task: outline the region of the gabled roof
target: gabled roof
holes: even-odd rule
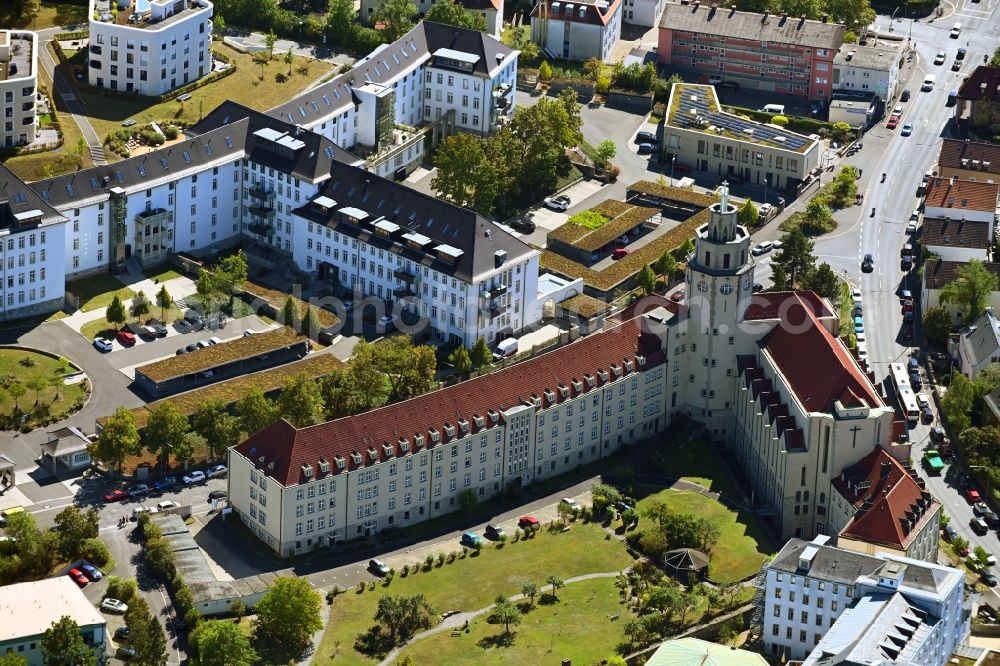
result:
[[[963,100],[976,101],[984,100],[994,102],[1000,101],[1000,67],[996,66],[980,65],[966,78],[958,91],[958,97]]]
[[[1000,191],[1000,184],[951,178],[936,177],[929,180],[927,184],[924,204],[926,208],[936,207],[954,209],[956,215],[960,216],[962,211],[967,210],[994,213],[997,208]]]
[[[687,5],[667,2],[659,24],[660,30],[671,30],[675,32],[687,32],[751,40],[828,49],[835,52],[844,41],[845,27],[841,24],[774,15],[746,12],[694,3]]]
[[[832,412],[837,401],[846,407],[865,406],[870,408],[883,407],[884,403],[869,380],[863,373],[843,343],[823,327],[812,310],[801,301],[787,306],[779,324],[759,342],[760,347],[769,354],[806,410],[810,412]]]
[[[832,481],[834,487],[858,512],[840,534],[848,538],[904,550],[920,532],[923,525],[934,515],[939,503],[931,497],[900,463],[880,446]]]
[[[991,174],[1000,174],[1000,144],[993,144],[982,142],[945,138],[940,149],[938,163],[939,168],[952,168],[976,171]]]
[[[921,230],[921,243],[927,247],[955,247],[975,249],[986,249],[990,247],[991,226],[988,222],[974,221],[951,220],[942,218],[924,218]]]
[[[972,366],[977,366],[981,363],[997,356],[1000,351],[1000,324],[992,311],[988,310],[976,319],[975,323],[963,332],[961,343],[967,354]]]
[[[547,18],[551,21],[561,21],[602,26],[607,25],[613,16],[620,8],[621,0],[608,0],[604,2],[597,0],[540,0],[533,8],[531,16],[535,18],[539,18],[543,3],[547,5]]]
[[[784,292],[764,292],[754,295],[744,314],[744,320],[756,320],[777,319],[793,305],[797,304],[808,307],[816,317],[822,318],[835,316],[828,301],[812,291],[786,291]]]
[[[941,289],[956,278],[958,269],[967,266],[968,262],[949,261],[943,260],[939,258],[926,261],[924,267],[924,285],[930,289]],[[982,262],[986,268],[1000,279],[1000,263],[994,262]]]
[[[613,364],[623,376],[666,362],[657,337],[642,330],[640,319],[635,319],[501,370],[402,402],[368,412],[298,429],[282,419],[236,446],[234,450],[255,464],[264,473],[286,486],[323,478],[319,465],[321,459],[328,463],[331,475],[439,446],[493,427],[503,420],[502,412],[518,406],[534,409],[532,398],[538,398],[541,409],[598,389],[615,378]],[[308,463],[314,472],[311,478],[304,475],[301,468]],[[423,437],[424,449],[416,446],[417,435]],[[632,362],[632,371],[628,370],[625,362]],[[638,355],[643,357],[643,365],[638,364]],[[408,451],[402,448],[404,438]],[[432,441],[435,432],[439,441]]]
[[[692,637],[664,641],[646,662],[644,666],[765,666],[768,662],[759,654],[746,650],[738,649]]]
[[[458,207],[437,198],[386,179],[360,168],[337,164],[316,198],[294,211],[296,215],[310,221],[334,227],[344,233],[377,247],[388,250],[400,257],[468,281],[498,268],[496,252],[506,252],[503,265],[509,265],[530,255],[535,250],[474,211]],[[401,235],[414,232],[431,240],[424,251],[412,247]],[[376,233],[373,225],[381,217],[401,228],[389,234]],[[462,253],[454,261],[439,257],[434,248],[443,246]],[[368,214],[363,220],[352,222],[339,213],[346,208],[354,208],[355,220],[358,212]],[[336,203],[331,208],[328,201],[317,201],[323,197]]]
[[[3,206],[0,210],[0,228],[10,228],[11,232],[15,232],[14,223],[16,217],[35,211],[41,212],[41,225],[52,224],[67,220],[46,201],[39,194],[36,190],[29,186],[0,162],[0,202]]]

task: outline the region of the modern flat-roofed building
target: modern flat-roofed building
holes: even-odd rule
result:
[[[1000,181],[1000,144],[996,144],[960,139],[944,138],[940,149],[936,174],[943,178],[956,178],[962,180],[996,183]]]
[[[531,15],[531,38],[544,52],[555,58],[582,61],[592,57],[604,61],[609,61],[620,38],[623,12],[623,0],[589,0],[577,1],[541,0],[533,7]]]
[[[37,122],[36,116],[37,64],[38,57],[37,34],[33,32],[12,30],[0,30],[0,98],[4,112],[0,129],[0,146],[7,148],[31,144],[35,139]]]
[[[827,21],[817,21],[777,14],[746,12],[696,1],[686,5],[667,2],[659,23],[658,53],[660,63],[673,69],[721,79],[751,90],[804,97],[810,100],[829,100],[834,88],[834,59],[844,40],[845,26]]]
[[[899,72],[903,56],[903,47],[901,42],[882,40],[875,45],[843,44],[834,59],[833,72],[833,89],[838,90],[872,93],[879,97],[886,105],[890,105],[899,92]]]
[[[667,0],[623,0],[623,21],[628,24],[650,28],[658,26],[662,14]]]
[[[820,144],[818,140],[794,133],[776,125],[759,123],[722,111],[714,86],[677,83],[673,85],[664,120],[660,147],[662,164],[670,164],[674,160],[690,167],[693,173],[742,181],[779,190],[793,191],[820,163]]]
[[[41,646],[41,639],[47,630],[64,616],[69,616],[79,627],[84,643],[92,648],[97,662],[104,661],[107,638],[106,620],[78,586],[68,576],[62,575],[37,581],[12,584],[0,587],[0,654],[12,654],[25,659],[28,666],[43,666],[45,662]]]
[[[158,96],[198,80],[212,71],[211,40],[213,5],[209,0],[89,0],[89,43],[87,57],[88,84],[99,88],[148,96]]]

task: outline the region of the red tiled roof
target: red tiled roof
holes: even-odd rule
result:
[[[823,327],[812,310],[801,300],[785,307],[779,324],[759,343],[770,355],[808,412],[831,412],[837,400],[848,406],[882,407],[884,403],[869,380],[862,372],[843,343]]]
[[[501,0],[462,0],[462,4],[465,9],[471,11],[482,11],[486,10],[501,11],[502,4]]]
[[[764,292],[754,295],[744,315],[744,320],[753,320],[776,319],[782,317],[790,307],[797,305],[808,306],[816,317],[829,317],[834,315],[826,300],[810,290],[797,292],[787,291],[785,292]]]
[[[924,494],[924,490],[902,465],[881,447],[878,448],[833,480],[833,486],[858,512],[841,534],[846,537],[903,549],[918,535],[922,526],[933,515],[938,501]],[[906,521],[916,519],[915,524],[908,528]]]
[[[998,194],[1000,196],[1000,184],[958,179],[934,177],[930,179],[927,185],[925,199],[925,208],[931,207],[950,208],[958,211],[965,210],[993,212],[997,209]]]
[[[638,371],[637,354],[645,357],[644,369],[666,362],[657,337],[641,329],[641,319],[633,319],[611,329],[588,336],[579,341],[501,370],[402,402],[365,413],[298,429],[281,420],[239,444],[234,450],[253,461],[264,472],[286,486],[306,482],[301,465],[311,464],[314,478],[323,478],[319,466],[320,458],[329,463],[329,476],[405,454],[400,439],[408,439],[410,453],[417,451],[414,435],[421,434],[428,449],[492,427],[492,415],[502,421],[501,411],[527,402],[537,396],[544,408],[599,388],[605,383],[598,372],[607,373],[608,381],[615,379],[612,365],[616,365],[624,377],[630,373],[623,363],[633,361],[633,372]],[[438,432],[439,442],[432,442],[431,431]],[[452,436],[447,433],[448,426],[455,428]],[[589,386],[587,375],[593,378],[593,387]],[[566,387],[566,397],[562,396],[561,387]],[[469,431],[463,434],[463,422]]]
[[[939,154],[938,166],[942,168],[951,168],[975,171],[981,171],[985,173],[1000,174],[1000,145],[967,140],[944,138]],[[967,163],[962,163],[963,158]]]
[[[590,2],[581,2],[577,0],[540,0],[532,10],[531,16],[538,17],[544,3],[548,8],[547,16],[549,20],[598,25],[606,25],[617,10],[622,0],[610,0],[607,9],[602,13],[598,5]],[[584,17],[580,16],[579,12],[580,8],[585,8]],[[553,9],[553,3],[559,6]]]
[[[977,101],[984,100],[996,102],[1000,100],[1000,67],[995,66],[979,65],[970,76],[966,77],[958,92],[958,97],[963,100]]]

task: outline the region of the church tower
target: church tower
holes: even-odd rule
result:
[[[687,400],[694,418],[703,422],[715,440],[726,440],[730,434],[734,383],[737,377],[735,336],[737,327],[752,297],[754,263],[750,253],[751,238],[748,230],[738,224],[738,208],[729,201],[728,184],[724,182],[720,188],[720,201],[710,206],[710,221],[697,230],[694,251],[688,258],[687,277],[688,328],[687,335],[690,347],[687,355]]]

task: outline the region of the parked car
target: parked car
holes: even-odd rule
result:
[[[141,506],[133,509],[131,515],[131,520],[136,521],[138,520],[139,516],[145,513],[158,513],[158,509],[151,507]]]
[[[615,248],[612,253],[612,259],[617,260],[621,259],[627,256],[631,253],[631,250],[627,248]]]
[[[973,532],[979,535],[985,535],[988,531],[988,527],[983,519],[974,517],[970,519],[969,524]]]
[[[498,540],[504,533],[503,528],[498,525],[494,524],[488,524],[486,527],[484,532],[487,537],[494,540]]]
[[[253,335],[257,332],[252,329],[247,328],[243,332],[243,337],[248,337]],[[345,303],[345,309],[347,305],[349,301]]]
[[[577,512],[582,510],[582,507],[579,502],[574,499],[573,498],[561,498],[560,502],[567,504],[572,511]]]
[[[123,490],[119,489],[115,489],[104,495],[103,498],[104,501],[109,503],[114,502],[125,501],[128,497],[127,493]]]
[[[191,485],[202,482],[206,481],[206,476],[204,472],[200,470],[195,470],[186,475],[182,476],[182,480],[185,485]]]
[[[921,415],[921,420],[923,424],[928,425],[932,424],[934,421],[934,416],[932,411],[928,408],[924,408]]]
[[[222,341],[220,338],[213,336],[208,339],[208,344],[213,346],[222,343]]]
[[[126,490],[129,498],[134,498],[146,495],[149,493],[150,489],[147,484],[138,484]]]
[[[967,49],[965,48],[959,48],[956,55],[956,59],[959,60],[964,60],[967,54]]]
[[[945,432],[943,428],[938,426],[931,429],[930,436],[931,441],[940,441],[944,440],[945,436]]]
[[[152,326],[144,325],[139,328],[139,334],[141,338],[148,339],[155,339],[157,336],[156,328],[155,330]]]
[[[183,319],[179,319],[174,322],[174,326],[182,333],[187,333],[192,331],[193,327],[189,321]]]
[[[213,478],[222,477],[227,474],[227,466],[219,464],[209,468],[207,472],[208,478]]]
[[[102,575],[101,571],[91,564],[85,563],[80,566],[80,568],[90,581],[97,581],[102,579]]]
[[[227,491],[223,490],[212,490],[208,496],[209,500],[226,500],[228,497]]]
[[[989,511],[988,505],[984,502],[978,502],[973,505],[973,511],[975,516],[982,516],[985,512]]]
[[[169,500],[165,500],[158,503],[156,509],[161,512],[180,507],[181,505],[177,502]]]
[[[114,635],[115,640],[121,640],[125,638],[129,635],[129,628],[126,626],[120,626],[115,630]]]
[[[753,283],[752,293],[758,293],[763,291],[764,290],[764,286],[762,284],[758,283]]]
[[[959,535],[956,530],[953,526],[949,524],[944,527],[943,532],[943,536],[946,541],[950,542]]]
[[[951,71],[956,72],[961,70],[962,63],[961,60],[955,59],[957,60],[954,60],[951,66]]]
[[[752,248],[752,254],[755,256],[759,256],[767,253],[771,251],[774,247],[774,243],[770,241],[766,241],[758,244]]]
[[[915,397],[917,401],[918,405],[921,409],[929,407],[929,401],[926,395],[921,393],[917,393]]]
[[[998,582],[997,576],[993,573],[989,571],[984,571],[980,576],[980,580],[986,585],[990,587],[995,587]]]
[[[111,598],[105,598],[100,605],[101,610],[109,612],[120,613],[124,614],[128,610],[128,606],[123,602],[117,599]]]
[[[977,489],[972,488],[968,488],[965,493],[965,497],[968,502],[973,505],[981,501],[981,497]]]
[[[185,353],[188,353],[196,351],[201,348],[195,343],[191,343],[185,347]]]
[[[635,143],[639,144],[644,143],[653,143],[657,141],[655,133],[647,131],[641,131],[637,133],[635,139]]]
[[[669,297],[671,301],[675,302],[679,302],[683,300],[686,292],[682,289],[672,293]]]
[[[916,234],[918,229],[916,221],[910,221],[907,223],[906,230],[906,234]]]
[[[99,350],[103,352],[108,352],[112,351],[113,345],[111,341],[105,338],[101,337],[95,337],[93,345]]]
[[[129,331],[121,330],[116,333],[116,340],[124,346],[133,346],[136,342],[136,338],[135,334]]]
[[[518,527],[525,530],[530,529],[537,529],[540,525],[538,519],[530,515],[526,515],[522,516],[518,519]]]
[[[544,199],[543,204],[550,209],[557,211],[566,211],[572,202],[569,197],[564,195],[560,195],[553,197],[548,197]]]
[[[368,567],[372,572],[382,576],[387,575],[391,569],[391,568],[379,559],[373,559],[369,561]]]
[[[886,127],[889,129],[895,129],[898,125],[900,119],[899,116],[893,115],[888,119]]]
[[[640,155],[652,154],[655,149],[655,144],[647,142],[639,144],[637,152]]]
[[[212,345],[208,340],[202,340],[195,343],[194,344],[196,345],[197,349],[205,349]]]
[[[531,233],[535,231],[536,227],[535,223],[532,220],[520,218],[516,218],[507,224],[513,229],[525,233]],[[348,305],[345,302],[345,311]]]
[[[380,317],[377,324],[381,327],[387,328],[393,325],[394,319],[392,315],[387,314]]]
[[[933,61],[935,65],[940,65],[944,63],[947,57],[945,51],[939,51],[935,56],[934,61]]]
[[[1000,525],[1000,517],[996,513],[991,510],[987,510],[982,516],[983,520],[986,522],[989,527],[994,528]]]
[[[156,322],[152,322],[149,326],[155,331],[156,337],[160,338],[162,337],[166,337],[168,333],[168,329],[162,323]]]
[[[205,325],[205,320],[203,316],[195,312],[191,311],[185,315],[184,319],[190,326],[192,330],[199,331],[203,329]]]
[[[77,568],[73,568],[68,571],[67,575],[80,587],[86,587],[90,582],[86,576]]]
[[[176,477],[172,476],[166,476],[156,481],[153,486],[155,491],[159,492],[163,492],[167,490],[171,490],[175,488],[177,484]]]
[[[482,544],[482,538],[473,532],[464,532],[461,537],[460,541],[461,545],[474,548],[475,547]]]
[[[119,646],[115,654],[116,658],[123,661],[128,661],[137,658],[137,653],[134,647],[128,646]]]
[[[900,101],[905,102],[909,101],[911,94],[909,89],[904,89],[901,94]]]

